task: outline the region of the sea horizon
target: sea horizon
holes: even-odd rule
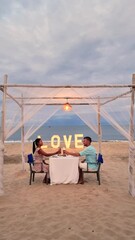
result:
[[[50,142],[52,137],[54,137],[54,135],[58,136],[60,138],[60,142],[62,142],[64,141],[63,137],[66,136],[67,140],[70,134],[71,136],[71,142],[74,142],[75,136],[77,134],[81,134],[82,137],[89,136],[91,137],[93,142],[98,142],[98,135],[91,130],[87,125],[79,125],[77,126],[43,126],[39,129],[26,141],[24,142],[31,142],[33,141],[40,135],[43,140],[43,141]],[[102,142],[111,141],[128,141],[128,139],[127,139],[123,136],[115,129],[111,126],[107,125],[103,125],[102,128]],[[6,142],[21,142],[21,129],[5,141]]]

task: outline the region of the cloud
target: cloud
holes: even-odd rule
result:
[[[37,0],[16,0],[12,1],[8,0],[1,0],[0,19],[0,30],[1,34],[0,38],[1,42],[0,49],[0,64],[1,84],[3,81],[2,77],[6,72],[9,76],[9,83],[39,83],[67,85],[122,83],[131,83],[131,76],[134,71],[135,47],[134,41],[135,37],[134,25],[135,19],[135,4],[134,0],[101,0],[69,0]],[[109,91],[105,93],[109,95]]]
[[[33,83],[49,83],[54,84],[55,81],[60,84],[95,83],[101,83],[101,78],[103,83],[110,82],[127,82],[131,81],[131,75],[134,71],[134,61],[135,53],[134,42],[135,34],[134,30],[135,10],[135,4],[134,0],[130,0],[130,5],[128,0],[106,0],[100,1],[76,0],[72,1],[60,0],[55,0],[25,1],[27,0],[17,1],[1,0],[0,21],[1,41],[0,53],[1,57],[0,64],[1,76],[6,73],[9,75],[10,82],[19,83],[26,82]]]

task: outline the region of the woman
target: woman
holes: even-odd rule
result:
[[[46,172],[45,176],[43,180],[43,183],[49,183],[49,164],[45,163],[45,156],[48,157],[53,155],[58,154],[62,151],[61,150],[59,147],[58,150],[52,153],[46,153],[41,147],[43,146],[43,142],[41,138],[37,138],[33,143],[34,165],[34,170],[38,172],[39,171],[41,171]]]

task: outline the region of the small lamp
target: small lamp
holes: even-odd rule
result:
[[[68,103],[68,98],[67,101],[63,106],[63,110],[66,111],[71,111],[72,110],[72,106]]]

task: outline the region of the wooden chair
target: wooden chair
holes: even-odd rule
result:
[[[102,162],[103,164],[103,159],[102,154],[99,153],[98,155],[97,162],[98,168],[95,170],[88,170],[88,163],[87,166],[87,170],[83,170],[83,173],[92,173],[97,175],[97,180],[99,184],[100,185],[101,185],[100,176],[100,169]]]
[[[35,174],[38,173],[46,173],[43,171],[42,170],[37,172],[38,171],[33,170],[34,162],[33,156],[32,153],[27,155],[28,161],[27,162],[29,163],[30,171],[29,185],[31,185],[32,181],[34,182],[35,178]],[[47,182],[46,180],[46,184],[49,184]],[[47,178],[47,173],[46,176]]]

